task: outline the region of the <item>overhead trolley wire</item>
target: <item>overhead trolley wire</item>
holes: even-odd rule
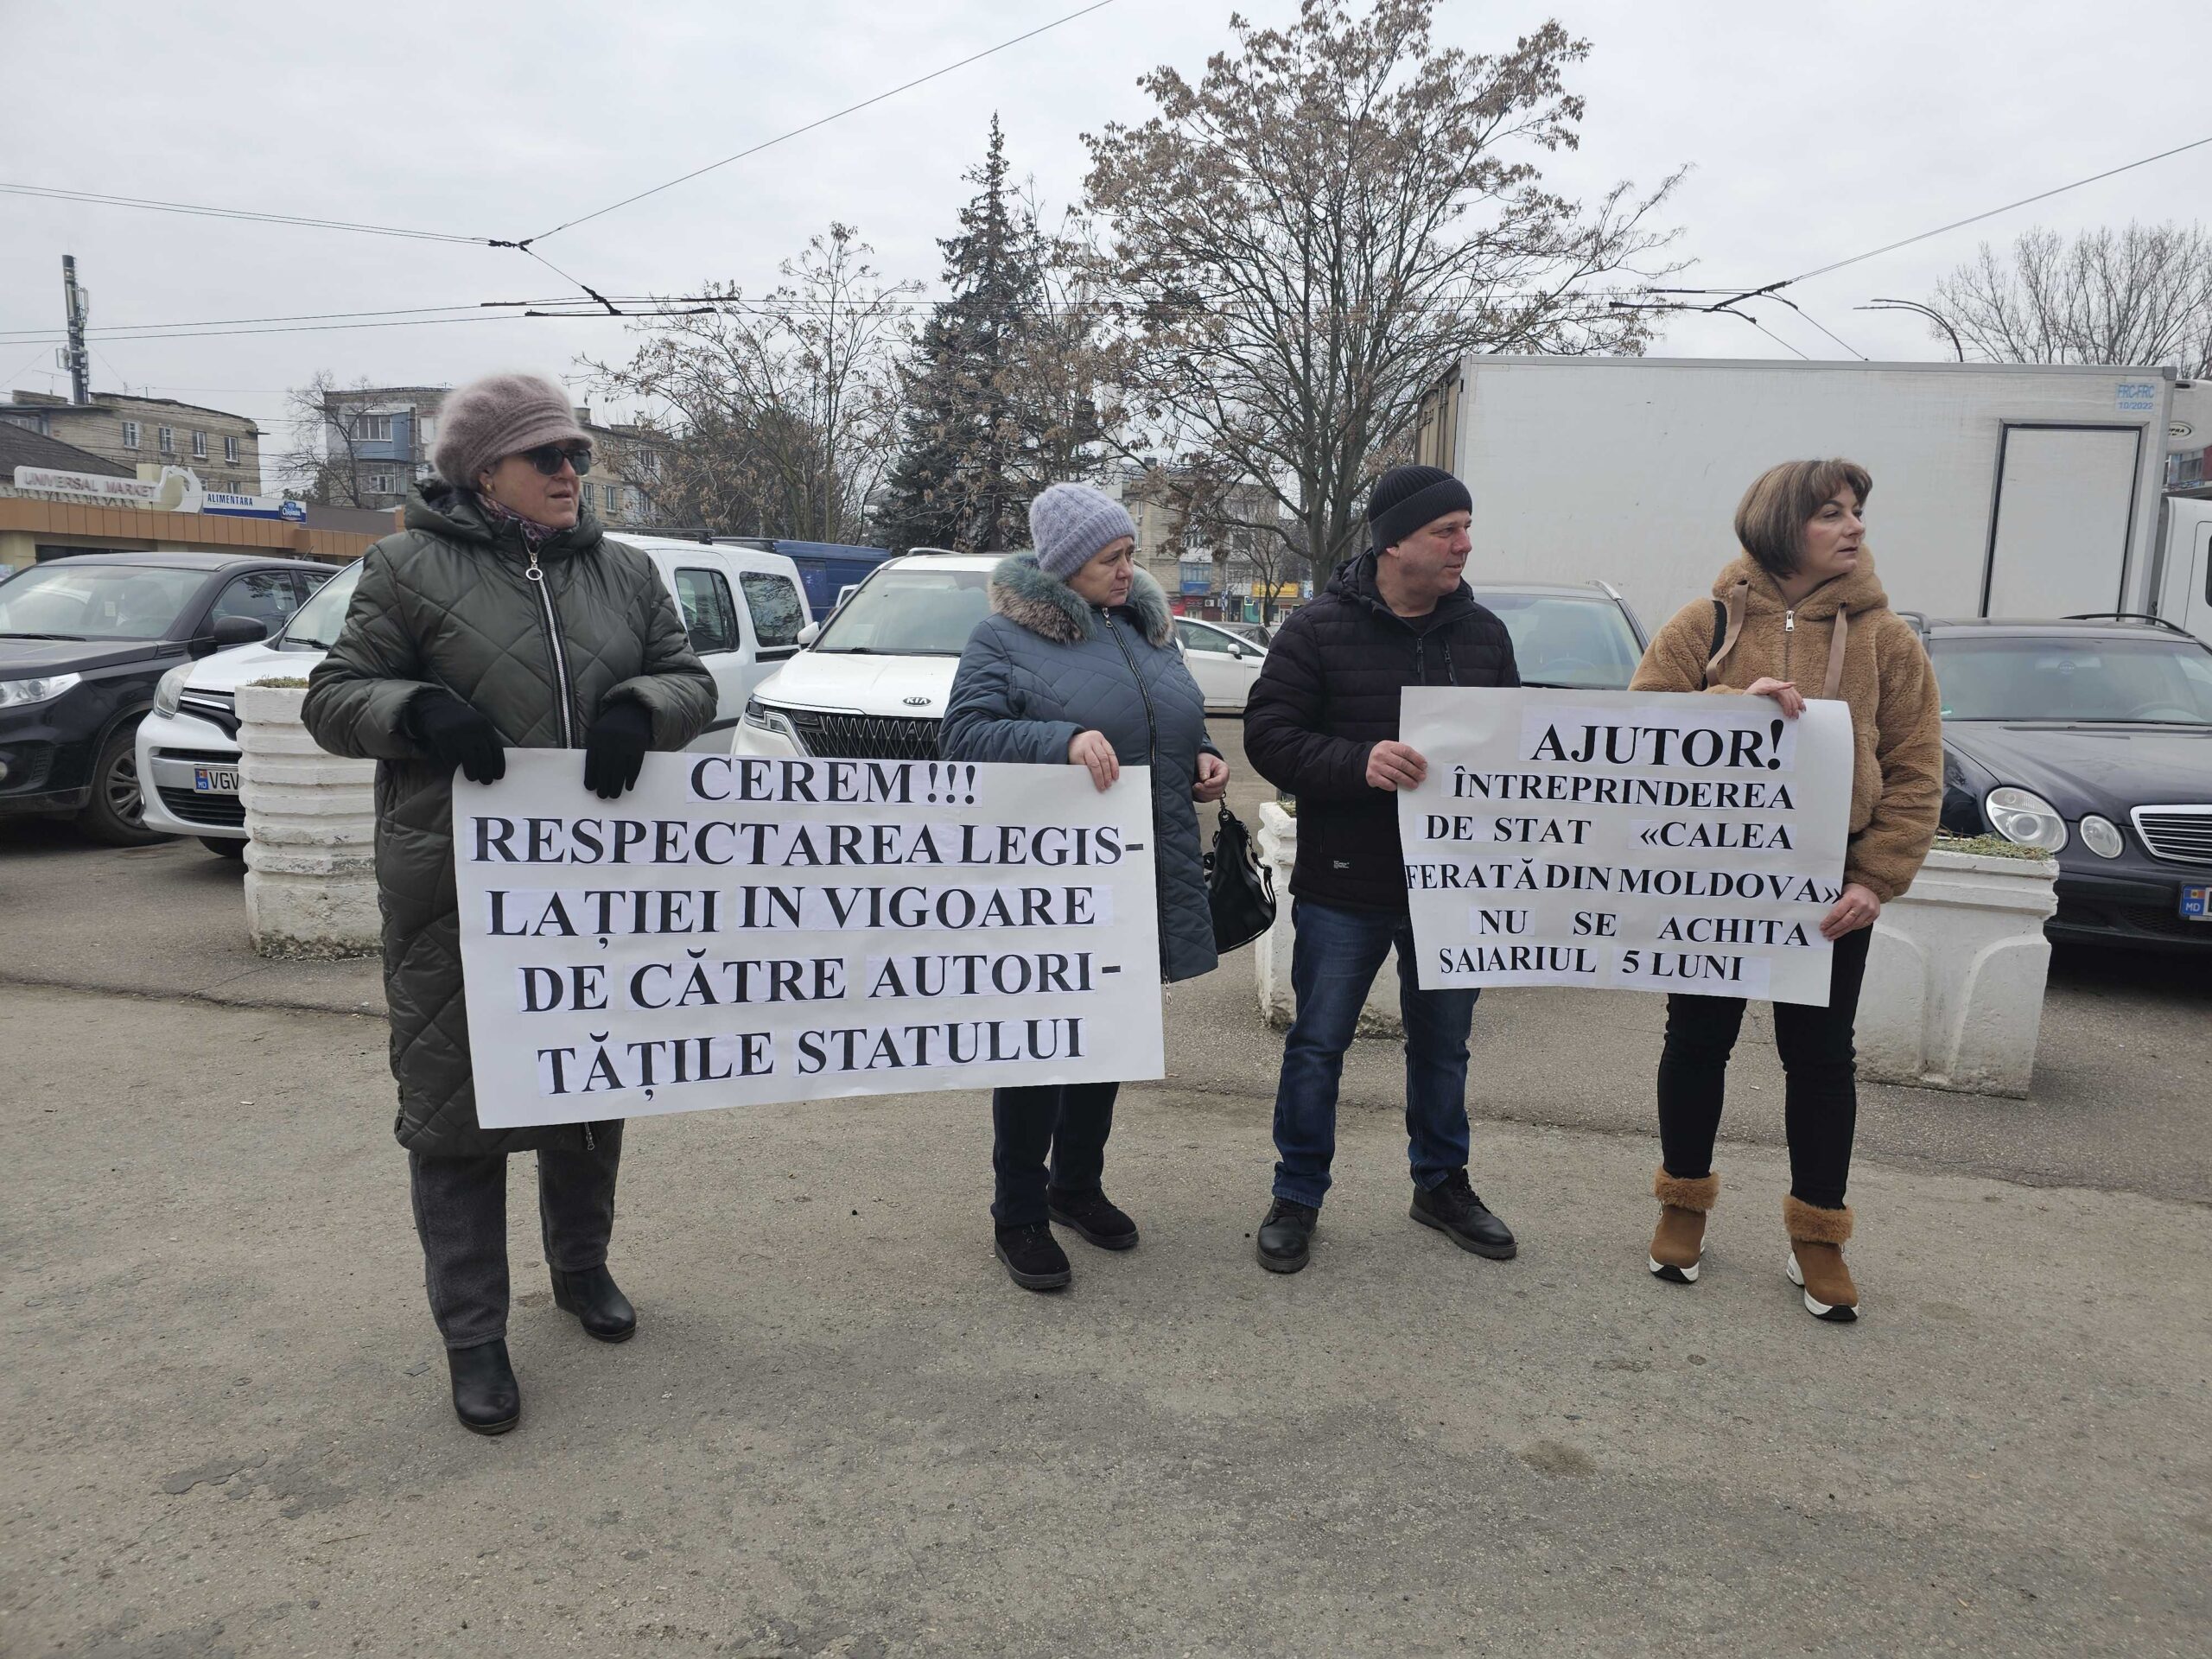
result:
[[[1995,216],[2188,151],[2212,144],[2212,135],[2005,204],[1801,274],[1773,287],[1778,287],[1801,283]]]
[[[0,182],[0,193],[40,199],[79,201],[185,214],[450,243],[485,245],[490,238],[442,232],[375,225],[330,219],[183,203],[10,182]]]
[[[512,245],[528,251],[531,245],[601,217],[775,146],[979,61],[1115,3],[1116,0],[1095,0],[1090,3],[1038,27],[880,93],[598,209],[567,221]]]

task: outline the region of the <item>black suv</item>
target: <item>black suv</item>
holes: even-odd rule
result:
[[[2051,853],[2059,861],[2056,914],[2045,926],[2051,939],[2212,952],[2212,648],[2157,619],[2108,616],[2044,621],[1965,620],[1922,624],[1942,693],[1945,760],[1943,829],[1959,836],[1993,834]]]
[[[302,601],[335,572],[328,564],[269,557],[181,551],[86,555],[41,562],[0,580],[0,817],[72,816],[92,837],[114,845],[161,839],[143,826],[133,737],[162,673],[180,660],[262,639],[279,629]]]

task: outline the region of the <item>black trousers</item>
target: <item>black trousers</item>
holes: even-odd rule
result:
[[[1831,1001],[1826,1008],[1785,1003],[1773,1004],[1777,1047],[1786,1073],[1785,1118],[1794,1196],[1821,1208],[1840,1208],[1845,1200],[1856,1119],[1854,1024],[1872,931],[1870,926],[1847,935],[1834,946]],[[1740,999],[1674,994],[1669,997],[1665,1042],[1657,1077],[1658,1113],[1665,1168],[1675,1177],[1694,1180],[1707,1174],[1723,1107],[1727,1064],[1740,1029],[1745,1003]]]
[[[410,1153],[410,1183],[415,1219],[424,1253],[426,1288],[434,1319],[448,1349],[460,1349],[505,1338],[510,1296],[506,1220],[507,1156],[429,1157]],[[591,1126],[591,1147],[538,1151],[539,1212],[545,1260],[554,1270],[575,1272],[604,1265],[611,1234],[623,1124],[614,1121]]]
[[[993,1093],[995,1199],[991,1211],[997,1226],[1007,1228],[1046,1224],[1048,1188],[1073,1195],[1087,1195],[1101,1191],[1104,1149],[1110,1134],[1117,1082],[996,1089]]]

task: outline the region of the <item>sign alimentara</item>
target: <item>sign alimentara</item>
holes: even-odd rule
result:
[[[1854,754],[1848,709],[1842,702],[1815,700],[1794,721],[1764,698],[1691,694],[1423,688],[1404,692],[1402,734],[1427,761],[1425,784],[1399,796],[1405,871],[1422,986],[1558,985],[1735,996],[1826,1006],[1833,953],[1817,925],[1841,893]]]
[[[649,754],[637,787],[614,803],[585,792],[574,752],[514,750],[498,785],[454,784],[453,826],[467,1005],[478,1119],[488,1128],[557,1123],[836,1096],[1157,1077],[1165,1071],[1147,769],[1130,766],[1102,794],[1082,767]]]

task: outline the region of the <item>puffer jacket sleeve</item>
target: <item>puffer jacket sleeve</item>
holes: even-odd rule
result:
[[[1356,800],[1375,793],[1364,780],[1371,742],[1328,734],[1320,729],[1325,702],[1320,650],[1310,627],[1298,626],[1295,619],[1279,633],[1248,696],[1245,717],[1245,753],[1261,776],[1296,798],[1317,800]]]
[[[1875,749],[1882,782],[1881,796],[1865,829],[1853,839],[1847,860],[1846,881],[1864,884],[1885,904],[1905,892],[1931,848],[1942,809],[1943,756],[1939,689],[1932,664],[1916,632],[1899,618],[1884,615]]]
[[[405,617],[390,549],[382,542],[370,548],[336,643],[312,671],[302,709],[303,721],[311,736],[325,751],[349,758],[398,760],[421,759],[424,752],[405,732],[402,716],[410,700],[427,688],[415,640]]]
[[[1069,745],[1082,728],[1071,721],[1026,719],[1020,711],[1014,663],[994,620],[988,618],[972,632],[957,671],[939,738],[940,758],[966,761],[1052,764],[1066,764]]]
[[[680,751],[715,719],[718,696],[715,683],[693,651],[671,594],[649,569],[647,580],[640,585],[639,620],[645,640],[643,672],[611,687],[601,706],[626,698],[642,702],[652,716],[652,747],[663,752]]]

